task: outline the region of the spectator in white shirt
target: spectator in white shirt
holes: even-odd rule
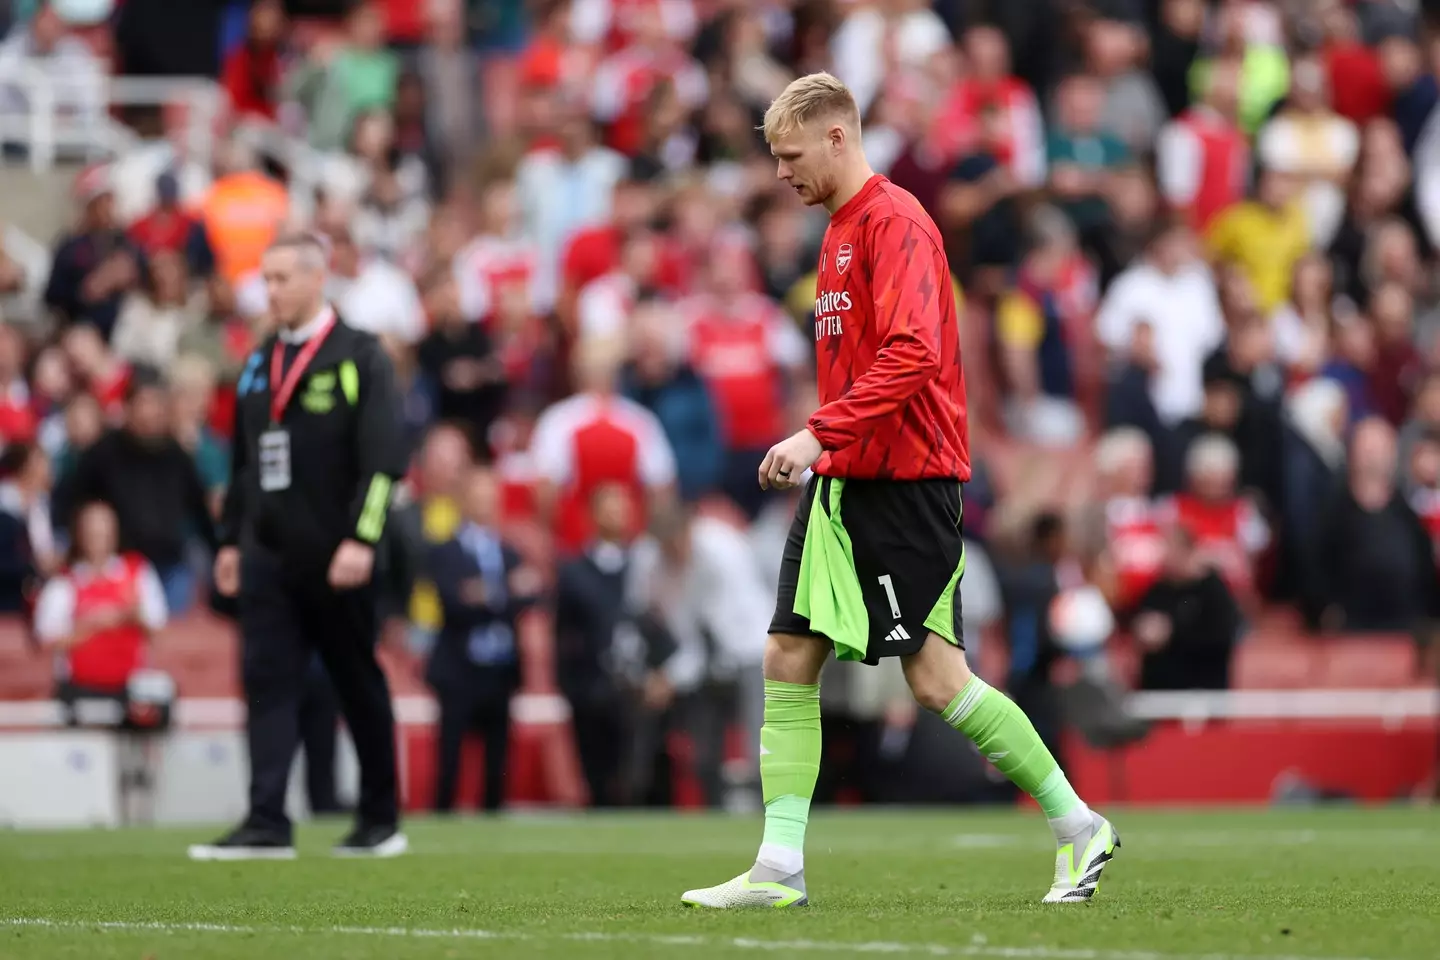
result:
[[[893,0],[886,4],[855,4],[830,40],[830,48],[837,76],[851,89],[862,116],[880,92],[888,71],[893,65],[917,65],[925,63],[932,55],[950,47],[954,42],[945,23],[923,0]]]
[[[23,117],[36,107],[34,93],[25,75],[31,71],[53,96],[55,110],[77,122],[91,134],[98,135],[96,127],[104,112],[104,72],[95,54],[83,40],[68,34],[67,24],[52,2],[43,2],[28,25],[14,29],[0,46],[0,113]]]
[[[1161,223],[1147,246],[1146,257],[1119,274],[1103,299],[1096,321],[1097,336],[1116,365],[1152,368],[1148,380],[1148,396],[1161,423],[1168,428],[1199,412],[1203,399],[1202,366],[1206,357],[1224,340],[1224,322],[1215,284],[1207,266],[1196,254],[1193,234],[1182,220],[1174,219]]]
[[[389,335],[408,345],[416,344],[426,333],[426,323],[420,298],[412,280],[403,270],[382,259],[363,257],[348,228],[333,225],[326,231],[332,242],[330,297],[348,325],[380,336]]]
[[[567,241],[579,229],[600,224],[610,219],[613,190],[626,171],[625,157],[597,143],[593,125],[582,107],[567,103],[559,127],[559,148],[543,147],[532,151],[521,161],[516,174],[516,188],[523,233],[537,247],[536,306],[549,311],[558,297],[560,261]]]
[[[709,807],[721,807],[725,800],[722,772],[726,730],[737,721],[746,732],[745,743],[758,744],[763,711],[762,661],[768,620],[773,606],[744,532],[727,520],[711,516],[690,517],[678,510],[661,511],[651,526],[651,534],[635,544],[629,585],[634,608],[654,611],[672,635],[678,649],[663,667],[678,697],[680,718],[695,746],[694,763]],[[758,756],[746,758],[752,777],[758,770]]]
[[[202,322],[205,308],[203,294],[191,293],[185,262],[181,253],[163,249],[150,257],[140,290],[128,294],[122,306],[112,338],[112,347],[119,356],[132,363],[146,365],[160,371],[167,370],[176,358],[181,336]]]
[[[581,339],[605,339],[627,335],[629,315],[642,295],[653,290],[660,259],[659,243],[654,233],[647,228],[640,228],[630,232],[622,242],[618,268],[588,283],[581,289],[577,303],[578,334]]]
[[[363,251],[383,257],[393,262],[403,262],[411,256],[424,236],[431,217],[430,205],[424,194],[408,192],[401,178],[401,154],[393,147],[386,159],[372,168],[367,189],[360,199],[354,222],[355,240]]]

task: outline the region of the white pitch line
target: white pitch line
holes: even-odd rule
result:
[[[30,928],[101,933],[153,933],[172,934],[195,933],[247,935],[279,934],[469,940],[554,941],[643,944],[658,946],[722,947],[740,950],[821,952],[831,954],[884,954],[960,958],[995,958],[999,960],[1376,960],[1363,957],[1346,958],[1265,954],[1175,954],[1144,950],[1118,950],[1032,946],[1014,947],[987,944],[981,935],[966,945],[927,944],[879,941],[846,943],[808,940],[777,940],[679,935],[590,932],[539,934],[517,931],[493,931],[469,928],[436,929],[432,928],[335,926],[326,927],[268,926],[142,921],[79,921],[30,917],[26,918],[0,918],[0,927]]]

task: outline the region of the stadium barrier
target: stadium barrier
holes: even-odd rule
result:
[[[18,109],[0,109],[0,141],[25,147],[31,169],[38,173],[47,172],[62,158],[94,160],[121,155],[142,144],[136,133],[111,116],[114,107],[161,107],[170,111],[172,120],[178,120],[182,128],[181,142],[187,156],[208,169],[216,136],[228,108],[228,97],[215,81],[202,77],[165,78],[97,75],[81,77],[56,77],[35,60],[20,60],[0,73],[0,86],[19,90],[23,106]],[[74,109],[76,103],[84,103],[84,109]]]
[[[1098,805],[1120,802],[1146,804],[1262,803],[1277,798],[1340,797],[1384,802],[1405,795],[1435,774],[1440,690],[1305,690],[1135,694],[1129,699],[1133,712],[1156,723],[1146,740],[1115,751],[1095,751],[1071,736],[1065,740],[1065,762],[1083,795]],[[125,734],[63,729],[60,705],[51,701],[0,703],[0,769],[27,773],[0,779],[0,825],[19,827],[118,825],[129,822],[210,823],[231,821],[242,815],[245,791],[242,701],[229,698],[182,698],[176,705],[174,730],[141,752]],[[569,706],[555,694],[521,694],[512,703],[515,724],[508,796],[516,806],[572,806],[584,801],[567,786],[573,757],[554,746],[568,739]],[[395,700],[404,803],[408,810],[425,810],[431,800],[436,703],[427,696],[401,696]],[[461,776],[461,806],[473,805],[480,790],[480,753],[468,749]],[[338,776],[341,797],[353,797],[358,780],[353,750],[344,739]],[[303,767],[296,766],[290,806],[297,818],[304,817]],[[147,769],[150,780],[136,797],[136,766]],[[693,800],[694,791],[680,790],[681,801]]]

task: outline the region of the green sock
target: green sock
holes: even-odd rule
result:
[[[768,865],[786,872],[797,872],[803,864],[802,851],[810,804],[818,775],[821,747],[819,684],[802,685],[766,680],[760,762],[763,796],[765,804],[765,825],[760,860]]]
[[[947,723],[967,736],[977,747],[1005,776],[1035,799],[1049,819],[1053,821],[1082,808],[1083,804],[1029,720],[1015,703],[977,677],[973,676],[942,714]]]

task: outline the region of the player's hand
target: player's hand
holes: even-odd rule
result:
[[[240,552],[238,547],[232,546],[220,547],[214,562],[214,578],[217,591],[224,597],[233,597],[237,595],[240,587]]]
[[[763,489],[787,490],[799,485],[802,474],[818,460],[823,451],[819,440],[809,429],[804,429],[772,447],[767,453],[758,470],[759,485]]]
[[[369,582],[373,570],[374,554],[373,548],[354,540],[347,539],[341,543],[332,560],[328,575],[328,584],[337,589],[348,589],[361,586]]]

